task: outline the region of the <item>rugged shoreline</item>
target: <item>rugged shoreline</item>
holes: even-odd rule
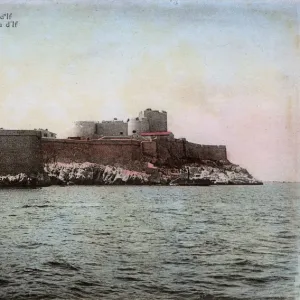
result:
[[[73,163],[69,164],[57,163],[52,164],[46,164],[44,167],[44,172],[33,176],[24,174],[0,176],[0,188],[11,187],[18,187],[22,188],[41,187],[56,185],[64,186],[65,185],[162,185],[166,186],[171,184],[169,183],[180,176],[187,176],[182,173],[182,169],[154,168],[147,168],[141,171],[135,171],[113,166],[107,166],[91,163]],[[256,179],[245,169],[226,161],[205,161],[198,164],[185,165],[183,169],[189,169],[191,176],[197,175],[200,179],[209,179],[213,185],[260,185],[264,183]]]

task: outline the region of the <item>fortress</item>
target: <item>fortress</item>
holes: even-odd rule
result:
[[[44,164],[57,162],[66,163],[77,163],[90,162],[104,165],[121,166],[131,170],[144,171],[149,163],[157,167],[180,168],[186,164],[202,162],[206,160],[217,161],[227,161],[226,147],[222,145],[202,145],[189,142],[184,139],[176,139],[172,133],[168,131],[167,112],[147,109],[134,118],[125,122],[118,120],[97,122],[87,121],[79,121],[74,124],[74,135],[68,139],[44,138],[41,131],[35,130],[0,130],[0,175],[24,173],[29,174],[34,174],[42,170]]]
[[[160,112],[157,110],[153,110],[149,108],[144,111],[140,112],[138,117],[129,119],[125,122],[116,118],[114,120],[110,121],[95,122],[91,121],[79,121],[75,122],[74,131],[74,137],[97,138],[107,136],[115,137],[116,136],[122,137],[123,136],[144,136],[148,133],[158,133],[161,135],[170,136],[172,133],[168,132],[167,119],[167,112],[165,111]]]

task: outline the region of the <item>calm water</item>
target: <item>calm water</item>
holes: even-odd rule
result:
[[[52,187],[34,190],[0,190],[1,211],[0,246],[0,299],[299,299],[298,257],[300,250],[299,228],[300,224],[300,184],[267,184],[263,186],[198,187]]]

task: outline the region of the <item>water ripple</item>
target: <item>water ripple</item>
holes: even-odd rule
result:
[[[181,300],[185,299],[226,300],[232,299],[265,300],[280,300],[295,299],[300,285],[298,272],[300,203],[299,185],[285,184],[267,184],[263,186],[198,188],[180,187],[102,187],[52,187],[35,190],[0,190],[1,211],[0,246],[0,299],[143,299]]]

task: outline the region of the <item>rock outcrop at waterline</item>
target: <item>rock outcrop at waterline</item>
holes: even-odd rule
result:
[[[241,167],[238,165],[233,164],[228,161],[203,161],[199,164],[192,164],[188,165],[190,172],[192,176],[198,174],[200,178],[206,178],[210,180],[213,184],[220,185],[248,185],[246,184],[253,185],[262,184],[262,182],[254,178],[246,169]]]
[[[58,185],[153,185],[157,184],[162,185],[169,185],[171,181],[181,176],[187,176],[182,174],[182,170],[175,169],[159,168],[141,172],[129,170],[119,167],[105,166],[92,163],[77,163],[67,164],[57,163],[55,164],[49,164],[45,165],[43,174],[39,174],[35,177],[24,174],[20,174],[15,176],[0,176],[0,187],[28,187]],[[192,164],[184,167],[189,169],[190,177],[197,176],[198,179],[209,179],[213,184],[232,185],[237,185],[242,184],[249,185],[262,184],[261,182],[252,177],[247,170],[228,162],[222,162],[204,161],[200,164]]]
[[[134,185],[149,184],[148,175],[142,172],[132,171],[121,168],[106,166],[90,163],[83,163],[63,164],[50,164],[45,166],[45,170],[52,184],[56,184],[81,185],[125,185],[123,184]]]
[[[46,173],[40,173],[36,175],[29,175],[22,173],[16,175],[12,175],[0,176],[0,188],[7,188],[11,187],[22,188],[30,188],[40,186],[47,186],[51,185],[50,179],[49,178]]]

